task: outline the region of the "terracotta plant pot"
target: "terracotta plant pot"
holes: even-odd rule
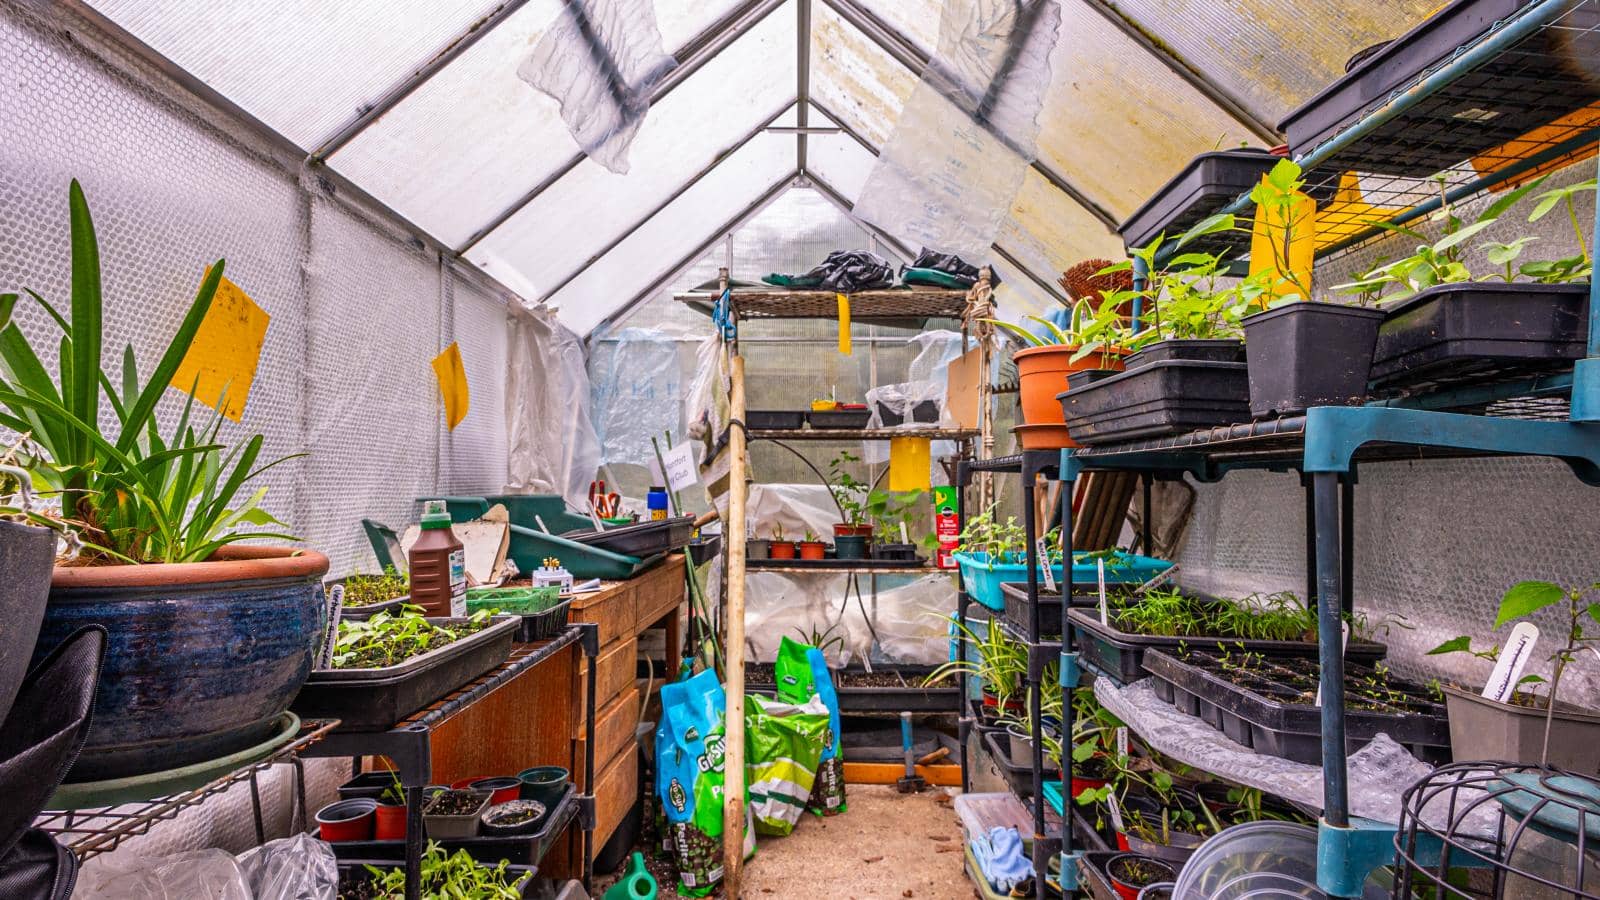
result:
[[[826,544],[820,541],[803,541],[798,544],[799,558],[806,560],[820,560],[825,558]]]
[[[106,628],[108,640],[88,742],[67,780],[84,781],[133,776],[218,758],[262,742],[274,731],[311,671],[326,611],[321,580],[330,566],[326,556],[311,550],[233,545],[221,548],[209,561],[200,563],[56,567],[53,571],[50,598],[34,656],[36,662],[78,628],[95,623]]]
[[[833,529],[835,537],[848,536],[855,536],[871,538],[873,534],[873,524],[861,524],[853,525],[845,523],[835,523]]]
[[[771,559],[778,559],[791,560],[796,558],[796,543],[787,541],[773,541],[770,545],[769,551]]]
[[[1075,362],[1070,360],[1077,351],[1076,345],[1056,345],[1019,350],[1013,355],[1018,371],[1023,423],[1027,425],[1064,425],[1065,418],[1057,395],[1067,390],[1066,377],[1072,372],[1094,369],[1122,370],[1124,352],[1113,350],[1089,355]]]

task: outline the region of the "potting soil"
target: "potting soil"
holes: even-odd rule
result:
[[[745,714],[746,730],[746,770],[751,812],[758,835],[785,836],[794,830],[811,797],[821,756],[832,735],[827,709],[813,693],[805,703],[796,704],[750,694]]]
[[[686,896],[706,896],[723,878],[722,824],[725,771],[725,694],[712,669],[685,680],[661,688],[662,722],[656,733],[656,788],[667,823],[667,841],[678,871],[679,893]],[[747,858],[755,853],[754,832],[747,817],[744,851]]]
[[[834,815],[847,811],[839,700],[821,649],[783,637],[773,668],[777,697],[792,703],[803,704],[816,697],[827,710],[828,727],[813,786],[806,808],[820,815]]]

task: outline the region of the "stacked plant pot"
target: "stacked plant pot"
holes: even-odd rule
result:
[[[1057,449],[1074,447],[1078,445],[1069,435],[1063,406],[1056,399],[1067,387],[1068,379],[1073,373],[1091,371],[1122,371],[1124,363],[1121,354],[1113,351],[1092,354],[1076,361],[1072,359],[1079,349],[1077,345],[1056,345],[1030,348],[1018,351],[1014,356],[1018,371],[1020,401],[1023,423],[1014,429],[1022,449]]]
[[[1056,394],[1071,440],[1087,446],[1172,434],[1245,420],[1249,413],[1249,383],[1242,342],[1235,340],[1173,340],[1155,342],[1127,357],[1125,371],[1107,376],[1082,376],[1085,383]]]

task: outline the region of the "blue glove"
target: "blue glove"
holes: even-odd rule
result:
[[[1024,857],[1022,840],[1015,828],[994,827],[987,834],[974,836],[971,841],[973,856],[985,878],[996,891],[1007,892],[1033,876],[1032,864]]]

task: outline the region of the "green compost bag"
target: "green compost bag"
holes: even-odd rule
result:
[[[824,740],[824,747],[807,807],[812,812],[826,816],[840,814],[847,810],[842,748],[840,710],[836,691],[822,651],[815,647],[783,637],[775,661],[776,693],[779,699],[795,704],[805,704],[815,696],[827,710],[829,728]]]
[[[678,870],[680,895],[699,897],[710,894],[723,877],[722,825],[725,776],[725,694],[712,669],[688,679],[662,687],[662,724],[657,731],[657,770],[656,789],[666,818],[668,841]],[[743,855],[749,859],[756,847],[747,809]]]
[[[828,711],[814,694],[806,703],[797,704],[749,694],[746,698],[746,767],[749,803],[757,833],[762,835],[785,836],[793,830],[805,810],[815,782],[817,767],[830,735]]]

